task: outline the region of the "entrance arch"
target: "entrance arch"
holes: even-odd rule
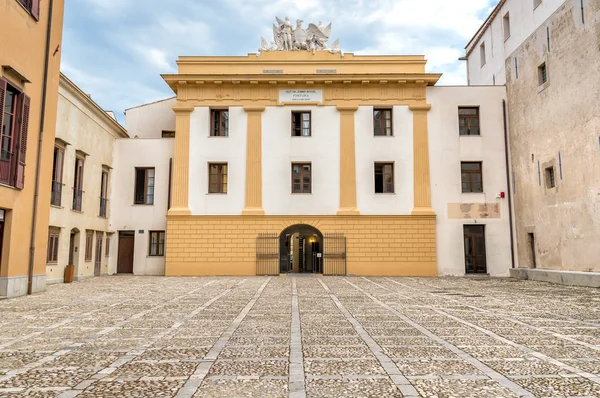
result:
[[[323,234],[316,228],[310,225],[304,224],[297,224],[288,227],[282,231],[279,237],[279,265],[280,273],[323,273]]]

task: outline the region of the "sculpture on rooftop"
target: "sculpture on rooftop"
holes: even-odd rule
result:
[[[327,43],[331,35],[332,22],[325,27],[321,21],[317,25],[310,23],[306,29],[303,26],[303,21],[299,19],[296,22],[296,28],[292,29],[292,25],[287,15],[284,20],[276,17],[277,25],[273,23],[273,35],[274,41],[270,42],[261,37],[261,45],[260,52],[279,51],[308,51],[313,53],[324,50],[333,53],[340,52],[338,38],[330,47]]]

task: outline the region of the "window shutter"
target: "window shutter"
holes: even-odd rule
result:
[[[37,20],[39,20],[40,14],[40,1],[42,0],[31,0],[31,13],[33,17]]]
[[[4,110],[5,97],[6,95],[7,82],[4,78],[0,78],[0,128],[1,130],[3,124]]]
[[[29,121],[30,105],[30,98],[24,94],[22,96],[22,108],[20,118],[19,141],[17,153],[17,168],[15,186],[18,189],[23,189],[24,187],[25,168],[26,160],[27,142]]]

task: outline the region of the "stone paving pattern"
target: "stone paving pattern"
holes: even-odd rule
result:
[[[505,279],[282,276],[276,277],[186,278],[117,276],[96,278],[68,285],[50,286],[44,294],[0,301],[0,397],[418,397],[600,397],[600,290]]]

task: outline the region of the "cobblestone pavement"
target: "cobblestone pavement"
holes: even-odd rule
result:
[[[50,286],[45,294],[0,301],[0,397],[341,397],[400,397],[404,396],[467,397],[561,397],[600,396],[600,290],[503,279],[314,277],[306,276],[211,278],[119,277],[100,277],[75,284]]]

